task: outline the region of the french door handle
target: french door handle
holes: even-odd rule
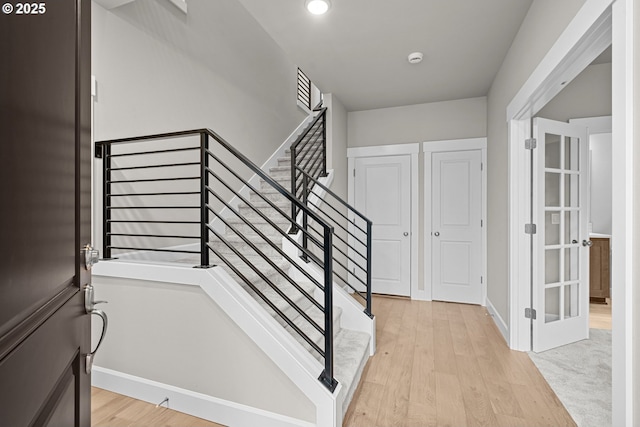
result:
[[[582,245],[586,247],[591,247],[593,244],[594,243],[590,240],[583,240]]]

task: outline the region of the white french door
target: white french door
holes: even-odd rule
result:
[[[482,282],[482,198],[481,150],[470,150],[468,151],[436,152],[432,154],[432,182],[431,197],[432,215],[431,250],[432,290],[434,300],[476,304],[482,304],[483,291]]]
[[[534,222],[538,228],[533,237],[532,304],[537,313],[533,329],[533,350],[539,352],[588,338],[589,322],[589,247],[591,243],[588,236],[587,217],[588,195],[588,141],[585,127],[538,118],[533,120],[533,133],[538,145],[533,152],[533,180],[532,185]]]
[[[379,157],[360,157],[355,159],[355,207],[372,221],[372,292],[404,296],[410,296],[411,288],[411,155],[398,155]]]

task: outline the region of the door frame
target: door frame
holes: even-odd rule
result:
[[[633,57],[633,0],[587,0],[581,9],[507,107],[506,118],[508,123],[509,193],[509,344],[512,349],[529,351],[531,340],[530,321],[524,317],[524,309],[530,305],[530,248],[524,225],[528,220],[531,204],[527,183],[529,174],[529,157],[522,142],[529,137],[531,128],[530,118],[557,94],[563,87],[562,83],[573,80],[608,44],[613,43],[612,77],[613,137],[612,157],[615,164],[613,179],[612,280],[612,299],[620,302],[612,306],[612,405],[613,425],[632,425],[633,421],[633,344],[632,340],[633,268],[633,120],[634,114]]]
[[[411,253],[410,266],[410,299],[424,299],[424,290],[418,289],[418,242],[419,238],[418,231],[418,207],[419,203],[418,184],[418,157],[420,149],[420,143],[406,143],[380,146],[352,147],[347,149],[348,165],[348,203],[353,206],[355,202],[355,181],[354,179],[356,159],[364,157],[384,157],[406,155],[410,156],[411,169],[410,174],[411,187],[410,192],[410,199],[411,203],[410,210],[411,215],[410,234],[410,247]]]
[[[481,151],[482,171],[481,169],[482,182],[481,187],[482,191],[481,198],[481,217],[483,224],[481,231],[481,247],[482,257],[481,261],[482,283],[482,305],[493,307],[487,299],[487,286],[486,282],[487,272],[487,258],[486,254],[487,230],[486,223],[487,209],[487,137],[479,138],[433,141],[428,141],[421,143],[424,154],[423,164],[424,176],[423,184],[424,204],[423,246],[424,264],[424,275],[425,299],[431,301],[433,292],[432,273],[431,263],[432,255],[431,241],[428,237],[432,231],[432,202],[432,157],[434,153],[477,150]],[[499,327],[504,335],[506,326],[500,317],[501,324]]]

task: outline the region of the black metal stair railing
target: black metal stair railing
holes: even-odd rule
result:
[[[333,273],[335,282],[350,289],[352,293],[361,299],[365,307],[364,311],[369,317],[373,317],[372,310],[371,288],[372,256],[372,221],[366,217],[320,182],[302,169],[297,168],[302,177],[302,202],[322,217],[324,221],[334,227],[333,249],[334,263]],[[308,231],[302,235],[302,246],[308,249],[310,237],[322,234],[321,228],[307,215],[306,211],[302,211],[302,229]],[[311,260],[320,265],[318,257],[308,256],[305,250],[302,256],[304,260]]]
[[[371,304],[372,230],[372,222],[328,188],[319,182],[319,178],[327,176],[326,159],[326,140],[327,108],[319,106],[314,111],[315,116],[291,146],[291,191],[303,204],[319,214],[323,220],[334,227],[334,278],[337,283],[348,288],[364,302],[365,312],[368,316],[373,317]],[[302,229],[302,246],[308,250],[308,241],[322,233],[305,211],[301,211],[297,205],[292,205],[291,217],[297,220],[290,229],[290,233],[295,233]],[[320,265],[318,257],[310,256],[304,251],[301,257],[307,261],[311,260]]]
[[[208,129],[200,129],[97,142],[95,154],[103,159],[103,252],[105,260],[114,257],[155,259],[154,255],[195,258],[194,263],[203,268],[210,267],[212,263],[223,263],[249,291],[275,313],[276,318],[324,361],[324,369],[318,379],[332,392],[337,384],[333,372],[333,304],[334,228],[311,208],[305,205],[217,134]],[[313,257],[324,272],[320,281],[295,261],[282,247],[283,240],[294,246],[302,256]],[[296,219],[290,215],[292,205],[315,225],[313,230],[301,230],[306,239],[303,246],[286,231]],[[317,301],[313,294],[316,287],[324,294],[322,301]],[[259,185],[249,179],[255,173],[261,180]],[[303,276],[309,287],[302,285],[297,276]]]
[[[295,195],[298,200],[302,200],[303,195],[302,180],[302,171],[314,178],[322,177],[327,175],[326,164],[326,107],[317,107],[314,111],[315,117],[290,147],[291,165],[291,192]],[[292,205],[291,217],[295,219],[300,211],[297,205]],[[292,234],[297,231],[297,225],[294,221],[291,230]]]

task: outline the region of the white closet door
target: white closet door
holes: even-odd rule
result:
[[[355,207],[372,221],[372,292],[404,296],[410,296],[411,238],[410,234],[411,224],[411,163],[409,155],[381,157],[363,157],[355,159]]]
[[[481,245],[482,193],[481,150],[470,150],[468,151],[440,152],[432,154],[432,234],[426,238],[431,238],[432,256],[432,291],[434,300],[478,304],[482,304],[482,249]]]

